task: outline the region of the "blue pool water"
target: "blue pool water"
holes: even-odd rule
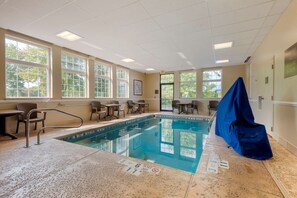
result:
[[[102,128],[65,138],[63,140],[70,142],[111,152],[156,163],[190,172],[195,173],[203,148],[204,140],[208,133],[208,120],[203,120],[179,119],[164,117],[152,117],[140,119],[136,121],[130,121],[126,123],[104,128]]]

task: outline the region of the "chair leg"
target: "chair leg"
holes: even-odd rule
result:
[[[38,129],[37,128],[37,122],[35,122],[35,126],[34,130]]]
[[[17,123],[16,134],[18,133],[19,127],[19,123],[20,123],[18,119]]]
[[[44,121],[42,121],[42,126],[44,129],[45,123],[44,125]],[[43,129],[43,133],[45,133],[45,130]]]
[[[93,113],[91,113],[90,118],[91,121],[92,119],[92,117]]]
[[[27,123],[25,121],[25,135],[26,137],[28,132],[27,127]],[[30,125],[30,123],[28,124]],[[29,127],[30,127],[31,126],[29,126]]]

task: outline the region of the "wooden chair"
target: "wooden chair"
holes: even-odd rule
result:
[[[91,104],[91,113],[90,120],[92,120],[92,117],[93,113],[96,113],[97,117],[97,122],[99,122],[100,118],[101,115],[105,115],[106,117],[106,113],[105,106],[100,103],[102,102],[96,101],[92,101]],[[103,109],[105,110],[102,110]]]
[[[217,108],[219,103],[220,102],[216,101],[211,100],[210,102],[209,100],[208,110],[209,108],[209,115],[211,115],[211,111],[217,111]]]
[[[199,114],[198,109],[198,100],[192,100],[192,101],[188,107],[188,113],[192,113],[193,114],[196,109],[197,113],[198,114]]]
[[[180,110],[179,105],[180,101],[178,100],[172,100],[172,110],[174,113],[174,109],[178,109],[178,113],[180,113]]]
[[[125,111],[124,107],[120,106],[120,107],[113,108],[115,109],[113,110],[118,112],[117,115],[119,118],[120,116],[120,112],[124,113],[123,114],[123,117],[125,117]],[[110,101],[110,104],[119,104],[119,101],[117,101],[113,100],[115,101]]]
[[[146,109],[148,113],[149,111],[149,103],[146,103],[145,100],[138,100],[138,102],[143,103],[145,103],[144,108],[144,112],[146,112]]]
[[[37,109],[37,104],[35,103],[21,103],[16,105],[18,111],[19,110],[24,111],[24,113],[19,115],[18,118],[17,124],[16,133],[18,133],[19,127],[19,123],[21,122],[25,123],[25,134],[27,134],[27,116],[29,112],[33,109]],[[30,123],[35,123],[35,127],[34,130],[38,129],[37,128],[37,124],[38,122],[42,122],[42,127],[45,127],[44,122],[46,118],[46,112],[42,112],[38,111],[39,112],[33,112],[30,117],[29,120]],[[38,113],[42,113],[42,117],[37,117]],[[43,129],[43,133],[45,132]]]
[[[127,109],[127,113],[128,115],[130,110],[130,113],[134,113],[136,106],[136,105],[132,100],[128,100],[127,102],[127,106],[128,110]]]

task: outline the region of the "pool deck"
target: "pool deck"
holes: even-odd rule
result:
[[[35,131],[30,139],[31,148],[24,148],[25,140],[23,132],[18,135],[19,139],[10,141],[9,138],[0,137],[0,197],[128,197],[190,197],[275,197],[297,197],[297,157],[289,152],[273,140],[269,139],[275,155],[271,160],[259,161],[240,156],[225,144],[224,140],[214,134],[214,125],[212,128],[204,149],[199,165],[195,174],[190,173],[141,160],[126,157],[58,140],[54,137],[75,133],[81,130],[85,130],[118,122],[131,119],[136,116],[129,116],[123,119],[99,122],[86,122],[81,129],[49,130],[41,136],[42,144],[36,145]],[[162,169],[159,175],[144,172],[137,176],[124,172],[124,165],[117,163],[121,159],[126,159],[143,164],[152,166]],[[219,168],[218,174],[206,172],[209,158],[212,153],[216,153],[221,159],[229,162],[230,169]],[[144,116],[149,114],[136,115]]]

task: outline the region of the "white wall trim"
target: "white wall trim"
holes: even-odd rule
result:
[[[258,102],[258,100],[256,99],[251,99],[250,97],[249,101],[252,102]]]
[[[293,154],[296,156],[297,156],[297,148],[296,146],[292,144],[288,141],[285,139],[281,137],[280,137],[278,141],[278,142]]]
[[[273,104],[276,105],[288,106],[292,106],[297,107],[297,102],[293,102],[283,101],[273,101]]]

